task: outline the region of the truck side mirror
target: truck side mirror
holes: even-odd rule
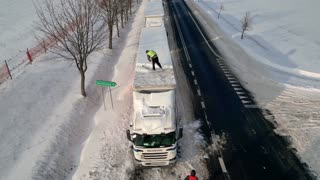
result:
[[[183,137],[183,128],[179,128],[178,140],[179,139]]]
[[[128,130],[126,131],[127,135],[127,139],[132,142],[131,135],[130,134],[130,130]]]

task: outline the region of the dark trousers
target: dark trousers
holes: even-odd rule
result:
[[[156,57],[152,58],[153,71],[154,69],[155,71],[155,64],[157,64],[162,70],[162,67],[159,61],[158,57]]]

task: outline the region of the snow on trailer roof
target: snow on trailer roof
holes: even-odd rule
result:
[[[152,2],[148,2],[144,13],[145,15],[145,17],[160,16],[164,16],[164,9],[162,3],[162,1],[150,1]]]
[[[176,83],[173,69],[171,56],[167,38],[166,31],[164,27],[151,27],[142,29],[139,44],[139,48],[137,57],[136,62],[135,72],[135,77],[133,87],[134,91],[147,90],[162,90],[175,89]],[[146,50],[153,50],[157,53],[158,57],[163,69],[161,69],[155,64],[156,72],[152,68],[152,63],[147,60]]]
[[[156,134],[173,132],[176,128],[175,123],[175,112],[173,107],[175,107],[175,91],[167,91],[162,93],[154,93],[146,94],[134,92],[135,105],[134,103],[136,113],[135,114],[135,119],[133,122],[133,129],[135,133],[142,134],[148,132],[148,134]]]

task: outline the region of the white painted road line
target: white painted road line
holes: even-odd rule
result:
[[[247,104],[252,102],[251,101],[241,100],[243,104]]]
[[[202,96],[201,95],[200,89],[197,89],[198,96]]]
[[[234,87],[239,87],[241,85],[237,84],[230,84]]]
[[[232,80],[231,79],[230,83],[238,83],[238,81]]]
[[[191,61],[191,59],[189,55],[185,41],[182,35],[182,33],[179,23],[177,23],[178,21],[176,15],[174,15],[174,20],[177,27],[179,36],[181,40],[185,55],[187,60],[189,64],[189,67],[192,68]]]
[[[227,77],[228,80],[236,80],[236,78],[232,77]]]
[[[249,97],[246,96],[239,96],[240,99],[245,99]]]
[[[224,160],[220,157],[218,157],[219,162],[221,169],[223,173],[228,173],[226,168],[225,165]]]
[[[200,33],[205,41],[210,50],[219,58],[222,59],[224,59],[220,57],[212,48],[208,41],[205,37],[203,33],[198,25],[189,11],[188,12],[189,16],[190,16],[197,28]]]
[[[258,106],[256,105],[246,105],[243,107],[248,108],[258,108]]]
[[[240,90],[244,90],[241,88],[234,88],[234,90],[239,91]]]
[[[212,127],[210,122],[208,121],[206,121],[209,127],[211,128]]]
[[[208,125],[210,126],[211,124],[208,120],[207,115],[204,111],[204,113],[205,119]]]
[[[245,92],[237,92],[239,91],[236,92],[238,95],[245,94]]]
[[[192,76],[196,76],[195,75],[194,71],[191,71]]]
[[[203,109],[205,109],[205,105],[203,101],[201,101],[201,105]]]
[[[197,80],[194,80],[194,84],[197,85],[198,85]]]

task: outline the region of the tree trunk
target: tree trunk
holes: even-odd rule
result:
[[[117,37],[119,38],[120,37],[119,28],[119,20],[118,11],[116,11],[117,16],[116,17],[116,23]]]
[[[122,30],[124,28],[123,15],[123,10],[121,13],[121,24]]]
[[[116,25],[117,33],[117,37],[120,37],[119,30],[119,22],[117,18],[116,22],[117,20]]]
[[[109,27],[109,49],[112,49],[112,40],[113,30],[113,26],[111,25],[107,26]]]
[[[86,95],[85,86],[85,72],[82,70],[78,70],[80,71],[81,79],[81,95],[84,97],[88,96]]]
[[[242,30],[241,39],[243,39],[244,34],[245,30]]]
[[[126,20],[128,23],[129,19],[129,11],[128,13],[129,9],[127,9],[126,16]]]
[[[130,15],[132,15],[132,4],[131,0],[129,0],[129,5]]]

